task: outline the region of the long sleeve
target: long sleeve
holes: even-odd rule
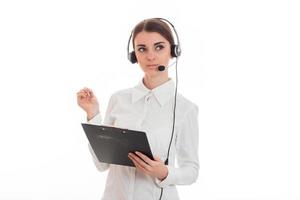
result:
[[[101,172],[105,171],[109,168],[109,164],[107,163],[100,162],[96,156],[92,148],[88,142],[88,147],[91,154],[93,158],[93,161],[97,169]],[[104,123],[104,125],[113,125],[113,120],[110,116],[111,110],[112,112],[113,107],[115,104],[115,100],[113,96],[112,96],[109,101],[105,116]],[[98,125],[102,125],[102,117],[100,112],[86,123]]]
[[[199,134],[198,121],[198,108],[194,105],[186,114],[180,127],[179,133],[175,142],[176,148],[176,155],[178,163],[178,168],[169,165],[167,166],[168,170],[168,176],[162,181],[156,180],[156,184],[160,187],[165,187],[171,185],[186,185],[194,183],[198,177],[199,168],[198,147]]]

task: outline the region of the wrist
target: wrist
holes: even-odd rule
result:
[[[96,112],[87,112],[87,117],[88,121],[95,117],[98,113],[99,115],[99,111],[94,111]]]
[[[164,165],[165,169],[163,175],[159,178],[157,178],[161,181],[163,181],[166,177],[167,179],[168,173],[168,168],[165,166]]]

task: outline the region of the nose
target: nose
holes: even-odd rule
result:
[[[154,60],[155,60],[156,56],[155,52],[150,50],[149,50],[146,55],[147,60],[151,61]]]

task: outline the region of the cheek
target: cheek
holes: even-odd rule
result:
[[[170,49],[169,51],[165,51],[163,55],[163,56],[165,59],[163,60],[168,60],[172,58]]]
[[[138,63],[143,63],[145,59],[144,58],[142,55],[138,54],[136,54],[136,56]]]
[[[146,72],[147,70],[147,69],[142,62],[138,62],[139,66],[140,67],[142,71]]]

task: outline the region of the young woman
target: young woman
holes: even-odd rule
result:
[[[81,89],[77,94],[78,105],[86,112],[89,123],[106,125],[142,131],[146,132],[151,149],[154,156],[154,161],[139,152],[131,153],[127,156],[134,162],[135,167],[130,167],[99,162],[94,153],[91,147],[89,148],[93,156],[94,163],[99,171],[109,170],[106,185],[102,199],[105,200],[135,200],[140,199],[145,200],[162,199],[175,200],[179,199],[176,187],[176,185],[185,185],[194,183],[197,180],[199,168],[198,151],[198,109],[196,105],[181,95],[177,93],[174,82],[168,75],[168,68],[161,69],[161,66],[168,66],[171,59],[180,56],[179,46],[175,44],[170,25],[172,26],[177,36],[176,31],[171,23],[165,19],[157,18],[153,18],[144,20],[136,25],[132,32],[128,44],[132,38],[134,52],[128,53],[130,61],[133,63],[137,62],[144,73],[143,78],[137,86],[131,88],[118,91],[111,96],[103,123],[102,122],[98,101],[92,90],[88,88]],[[175,157],[177,162],[175,167]],[[174,116],[174,108],[176,113]]]

